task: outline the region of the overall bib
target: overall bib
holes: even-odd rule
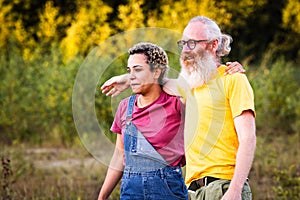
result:
[[[125,200],[129,199],[134,200],[177,200],[188,199],[187,190],[182,175],[181,166],[169,166],[161,155],[160,155],[131,121],[134,104],[136,95],[129,97],[126,118],[126,128],[124,134],[124,144],[125,164],[120,193],[120,199]]]

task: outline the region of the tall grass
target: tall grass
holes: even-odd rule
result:
[[[34,147],[22,144],[17,147],[9,146],[5,146],[2,156],[2,168],[0,196],[4,199],[56,199],[69,200],[80,199],[85,200],[96,199],[106,174],[107,167],[98,162],[80,145],[74,145],[73,147],[65,148]],[[252,169],[249,176],[254,200],[294,200],[299,199],[300,189],[300,169],[299,162],[300,158],[299,149],[299,134],[294,134],[286,135],[280,134],[275,137],[265,137],[258,131],[257,148],[255,158]],[[119,199],[119,184],[109,199],[115,200]]]
[[[97,199],[98,193],[106,173],[106,166],[99,163],[87,153],[85,149],[79,146],[71,148],[33,148],[26,146],[16,148],[11,146],[5,148],[6,159],[8,156],[11,161],[9,169],[10,174],[9,175],[2,173],[1,184],[1,188],[0,193],[3,199],[38,199],[69,200],[80,199],[84,200],[93,199]],[[111,196],[111,199],[118,199],[118,190],[117,188]],[[2,169],[7,168],[6,164],[2,162]]]

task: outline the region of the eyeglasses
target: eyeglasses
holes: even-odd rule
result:
[[[187,41],[181,40],[177,41],[178,48],[181,50],[182,50],[184,45],[187,44],[188,48],[191,50],[195,49],[197,43],[202,42],[206,42],[210,40],[193,40],[191,39]]]

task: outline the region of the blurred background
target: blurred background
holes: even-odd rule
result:
[[[72,92],[77,71],[90,51],[115,34],[144,27],[159,27],[181,32],[191,18],[198,15],[204,15],[213,19],[219,24],[223,32],[233,36],[232,51],[223,61],[239,61],[246,68],[248,77],[255,93],[257,133],[257,145],[256,156],[249,176],[254,199],[300,199],[300,155],[299,151],[300,137],[300,65],[300,2],[295,0],[160,0],[156,1],[132,0],[0,0],[0,138],[1,160],[0,171],[1,183],[0,194],[2,199],[96,199],[105,175],[106,167],[97,162],[85,149],[78,136],[73,119],[72,106]],[[113,119],[111,99],[96,91],[95,98],[96,113],[107,136],[113,143],[115,135],[108,131]],[[125,72],[126,55],[122,55],[112,63],[112,67],[99,79],[99,86],[110,77]],[[171,67],[179,70],[178,57],[170,52]],[[112,195],[110,199],[118,199],[118,187]]]

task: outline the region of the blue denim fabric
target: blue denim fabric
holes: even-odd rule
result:
[[[180,167],[171,167],[169,166],[162,169],[159,169],[155,171],[143,172],[131,172],[130,169],[125,170],[123,174],[121,188],[121,200],[154,200],[188,200],[187,190],[184,181],[182,177],[182,172]]]
[[[131,121],[132,112],[135,100],[135,96],[131,96],[129,100],[127,111],[127,120],[126,129],[124,135],[125,168],[122,179],[120,199],[123,200],[129,199],[144,200],[171,200],[188,199],[187,189],[183,179],[181,168],[177,166],[173,167],[168,165],[163,158],[153,147]]]

